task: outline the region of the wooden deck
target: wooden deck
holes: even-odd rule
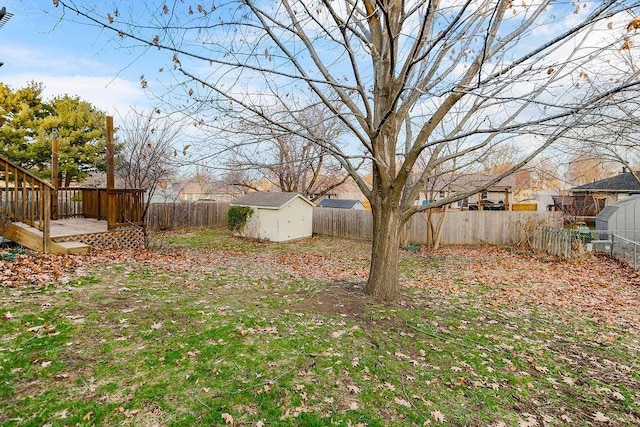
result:
[[[53,220],[51,221],[50,236],[53,239],[63,237],[68,237],[72,236],[107,232],[108,228],[107,221],[98,220],[89,218],[64,218],[66,219]]]
[[[52,220],[50,224],[50,231],[51,253],[84,253],[89,251],[91,247],[98,247],[114,249],[141,249],[146,247],[145,235],[141,227],[120,228],[115,230],[108,230],[107,221],[85,218],[69,218],[58,220]],[[43,232],[26,224],[18,222],[10,222],[5,234],[6,238],[33,250],[43,251]]]
[[[79,242],[92,247],[99,247],[117,249],[140,249],[146,247],[145,239],[145,235],[142,227],[133,226],[126,228],[108,229],[108,221],[89,218],[76,217],[56,220],[51,220],[50,233],[50,241],[61,244],[67,242]]]

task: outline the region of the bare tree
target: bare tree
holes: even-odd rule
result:
[[[157,108],[147,112],[142,112],[132,109],[120,121],[120,125],[117,130],[117,144],[116,174],[126,188],[147,189],[147,197],[142,217],[146,215],[153,196],[159,183],[165,180],[170,180],[176,173],[178,166],[176,160],[178,153],[174,147],[181,128],[174,122],[160,117]],[[187,148],[183,148],[183,152],[186,152]]]
[[[555,190],[560,190],[563,186],[561,166],[557,159],[546,153],[536,159],[526,168],[531,172],[532,176],[533,185],[536,189]]]
[[[518,147],[513,144],[504,144],[491,152],[487,153],[487,156],[480,159],[479,160],[483,168],[483,172],[490,174],[500,174],[510,169],[521,160],[522,156]]]
[[[238,121],[240,128],[234,131],[243,135],[245,144],[232,144],[228,150],[234,154],[227,167],[234,171],[251,171],[260,178],[251,181],[239,180],[238,184],[246,188],[258,189],[262,180],[284,192],[298,192],[313,200],[317,199],[343,184],[350,176],[334,158],[322,142],[339,138],[343,128],[342,123],[321,106],[307,106],[295,111],[288,110],[276,127],[271,122],[260,117],[250,121],[245,118]],[[281,126],[284,120],[294,121],[299,128],[299,132],[292,132],[288,129],[296,127],[293,122],[288,128]],[[236,174],[235,178],[246,178],[249,174]],[[247,138],[253,138],[252,144],[247,144]]]
[[[565,156],[567,160],[567,179],[573,185],[578,185],[605,178],[622,170],[631,172],[639,183],[638,169],[640,165],[640,103],[636,97],[624,101],[614,107],[602,111],[596,110],[590,117],[590,125],[584,129],[581,134],[575,136],[575,141],[569,141],[565,149]]]
[[[509,0],[410,1],[384,0],[280,0],[231,0],[212,8],[146,4],[145,10],[155,13],[142,17],[137,9],[113,11],[92,2],[58,0],[54,3],[70,11],[66,14],[115,32],[118,44],[166,50],[172,63],[162,69],[173,73],[179,84],[171,95],[184,98],[170,101],[192,107],[193,119],[211,126],[224,126],[225,117],[257,117],[305,137],[305,131],[282,117],[293,98],[303,96],[323,105],[345,125],[349,138],[315,141],[330,151],[357,184],[372,206],[374,232],[370,271],[366,292],[379,298],[392,299],[399,297],[398,251],[401,229],[414,213],[461,199],[489,186],[531,161],[535,156],[571,132],[585,125],[585,118],[596,108],[603,110],[630,97],[638,85],[638,70],[617,59],[621,53],[637,56],[637,25],[629,25],[640,12],[639,0],[608,0],[570,5],[549,0],[522,3]],[[425,182],[441,171],[439,166],[457,157],[460,165],[477,160],[504,144],[518,144],[525,154],[519,162],[483,185],[423,206],[414,204]],[[429,159],[417,179],[406,186],[419,158],[428,152]],[[374,178],[370,186],[356,167],[365,159]],[[215,106],[225,113],[215,121],[207,111]],[[404,135],[408,117],[412,136],[405,149]],[[594,70],[589,79],[583,77],[585,70]]]
[[[614,162],[599,153],[593,152],[589,153],[583,150],[587,147],[582,147],[582,152],[570,157],[567,166],[567,180],[572,186],[576,186],[596,181],[610,177],[616,173]]]

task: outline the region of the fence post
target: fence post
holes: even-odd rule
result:
[[[610,255],[613,256],[614,254],[614,249],[615,235],[613,232],[611,235],[611,242]]]

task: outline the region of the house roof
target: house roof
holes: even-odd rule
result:
[[[476,187],[482,187],[488,182],[496,178],[497,175],[478,173],[469,173],[467,174],[449,174],[438,177],[434,186],[434,190],[439,191],[444,190],[460,192],[467,191]],[[487,189],[490,192],[496,192],[513,191],[516,185],[516,179],[514,174],[503,178]]]
[[[621,173],[615,176],[575,187],[570,190],[576,192],[598,192],[621,193],[640,193],[640,183],[635,178],[631,172],[624,173]],[[635,173],[640,175],[640,171]]]
[[[295,192],[252,192],[233,200],[230,204],[232,205],[261,207],[272,208],[279,208],[285,205],[294,199],[299,198],[314,207],[314,204],[300,194]]]
[[[358,204],[363,204],[359,200],[353,199],[322,199],[317,206],[321,207],[332,208],[351,209]]]

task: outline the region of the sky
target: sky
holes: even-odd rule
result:
[[[0,69],[0,81],[17,90],[33,81],[44,84],[44,99],[66,94],[79,97],[111,115],[124,115],[132,105],[139,110],[158,105],[159,101],[149,98],[151,92],[163,93],[156,81],[170,73],[165,71],[158,78],[160,68],[167,70],[172,66],[170,53],[153,48],[130,50],[115,47],[110,41],[116,34],[87,24],[87,20],[68,13],[63,17],[64,7],[54,7],[53,0],[0,0],[0,7],[4,6],[14,15],[0,30],[0,62],[5,63]],[[206,37],[194,36],[164,40],[160,31],[160,45],[176,41],[183,47],[192,47],[204,40],[219,54],[229,47],[224,43],[230,40],[242,42],[240,46],[231,45],[233,51],[248,55],[257,62],[271,63],[272,50],[255,49],[255,34],[245,33],[235,38],[233,31],[212,26]],[[228,78],[232,88],[238,87],[239,96],[253,97],[264,86],[245,69],[242,75],[230,72],[218,63],[195,61],[184,68],[217,86]],[[162,2],[150,1],[115,1],[99,2],[82,1],[81,3],[103,9],[103,20],[108,10],[122,9],[120,13],[136,21],[143,17],[141,25],[149,23],[161,25],[165,16],[162,12]],[[573,8],[565,10],[551,9],[544,19],[557,15],[564,19],[554,20],[554,24],[536,28],[522,43],[525,51],[536,45],[562,31],[575,19],[581,19],[588,10],[581,5],[581,14],[573,14]],[[536,77],[538,81],[547,81],[551,74],[546,64],[553,63],[555,56],[564,57],[575,48],[568,42],[563,48],[552,51],[537,66],[542,70]],[[201,92],[198,84],[191,82],[180,87],[173,93],[197,104],[198,95],[210,90],[204,85]],[[283,98],[295,93],[296,86],[280,85],[279,74],[269,75],[274,90],[283,94]],[[526,96],[534,82],[521,80],[517,87],[511,87],[505,96]],[[323,45],[317,50],[339,68],[346,62],[340,52],[329,55]],[[438,104],[442,97],[424,98],[425,118]],[[600,45],[607,35],[607,31],[590,34],[587,45]],[[441,80],[445,86],[466,68],[457,67]],[[169,3],[174,8],[184,10],[186,2],[175,0]],[[612,34],[620,35],[629,20],[617,25]],[[506,107],[495,103],[496,113],[481,118],[498,116]],[[609,75],[590,68],[591,79],[602,74],[604,79]],[[143,74],[151,89],[146,91],[140,86]],[[573,99],[576,89],[572,86],[564,92]],[[156,30],[143,31],[149,41]],[[579,3],[592,8],[598,0]],[[219,17],[223,8],[219,6],[217,12],[208,16]],[[176,110],[180,112],[188,110],[176,103]],[[183,13],[179,16],[189,23],[189,16]],[[531,144],[531,138],[525,138],[523,144]],[[195,97],[190,96],[192,87],[197,92]],[[362,64],[370,64],[365,54]],[[445,59],[442,72],[445,72],[448,64]],[[569,7],[569,0],[558,3]],[[338,76],[342,74],[337,67],[334,74]],[[518,48],[511,55],[521,55]],[[190,59],[181,57],[184,65]],[[607,68],[615,69],[608,61]],[[225,39],[225,31],[232,35]],[[544,93],[539,98],[545,102]],[[601,22],[603,29],[608,23]],[[227,63],[222,56],[220,62]],[[556,96],[549,92],[548,97]],[[542,114],[534,108],[536,114]]]
[[[26,86],[30,81],[41,82],[44,86],[44,98],[48,99],[65,94],[80,97],[110,115],[125,114],[130,107],[149,108],[155,103],[146,96],[140,85],[140,77],[150,65],[151,57],[138,58],[125,51],[119,51],[108,42],[112,34],[107,34],[93,27],[60,19],[63,8],[55,8],[51,0],[0,0],[0,7],[4,6],[14,15],[0,30],[0,62],[5,63],[0,69],[0,81],[15,89]]]

